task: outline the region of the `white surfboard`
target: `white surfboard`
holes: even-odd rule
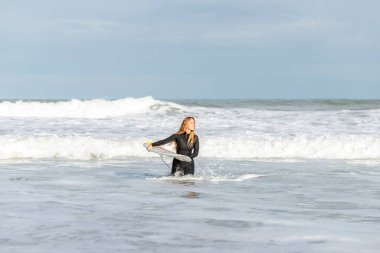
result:
[[[191,158],[185,155],[177,154],[173,152],[159,146],[155,146],[151,148],[152,149],[148,151],[152,152],[157,153],[157,154],[175,158],[178,160],[187,162],[191,162]],[[148,145],[149,144],[145,143],[143,145],[146,149]]]

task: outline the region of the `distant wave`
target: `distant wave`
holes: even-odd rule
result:
[[[285,138],[273,137],[251,137],[247,138],[231,137],[204,138],[200,137],[201,145],[200,156],[210,158],[235,159],[290,159],[294,158],[307,159],[344,159],[348,160],[359,159],[380,159],[380,136],[341,135],[337,136],[327,136],[316,136],[318,137],[302,136]],[[126,157],[158,157],[153,154],[146,151],[141,144],[146,140],[144,138],[131,140],[115,139],[102,139],[85,136],[77,136],[61,137],[57,136],[35,137],[11,136],[0,136],[0,145],[7,148],[0,149],[0,159],[53,159],[86,160],[101,160],[114,159]]]
[[[67,101],[50,101],[46,102],[40,101],[6,101],[0,102],[0,117],[32,117],[55,118],[101,118],[120,117],[128,115],[145,114],[152,112],[159,113],[164,113],[182,111],[186,109],[186,107],[175,103],[157,100],[149,96],[148,97],[138,98],[128,98],[116,100],[95,99],[91,100],[80,100],[74,99]]]

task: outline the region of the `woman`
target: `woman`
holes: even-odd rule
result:
[[[199,139],[195,132],[195,119],[192,117],[186,117],[183,121],[181,125],[179,130],[174,134],[167,138],[150,144],[147,148],[149,150],[154,146],[160,146],[171,142],[175,142],[177,154],[185,155],[191,158],[191,162],[180,161],[175,158],[173,159],[171,175],[173,175],[177,172],[185,175],[189,174],[194,175],[194,162],[193,158],[198,156],[199,148]]]

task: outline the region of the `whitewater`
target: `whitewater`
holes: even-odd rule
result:
[[[105,252],[211,252],[276,253],[280,252],[337,253],[377,253],[380,246],[378,235],[380,227],[380,100],[163,100],[148,96],[140,98],[69,100],[0,100],[0,221],[0,253],[50,252],[64,253]],[[177,131],[182,120],[186,115],[195,117],[200,146],[199,156],[195,158],[195,176],[169,177],[171,159],[158,156],[145,150],[142,144],[149,140],[156,141],[167,137]],[[170,144],[165,147],[174,151],[174,146]]]
[[[191,114],[196,118],[197,132],[202,142],[200,157],[227,159],[324,159],[359,160],[365,162],[376,162],[380,160],[380,101],[262,101],[247,101],[233,100],[207,101],[209,100],[173,102],[158,100],[150,97],[113,100],[96,99],[89,100],[45,101],[0,101],[0,145],[8,147],[0,151],[0,159],[52,159],[56,158],[74,160],[115,159],[126,157],[153,157],[140,146],[146,140],[157,140],[168,136],[176,131],[182,118]]]

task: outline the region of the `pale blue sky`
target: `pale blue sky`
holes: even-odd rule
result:
[[[152,96],[156,98],[311,98],[380,98],[380,2],[371,0],[356,1],[344,0],[249,0],[183,0],[169,1],[83,0],[79,1],[69,0],[62,1],[40,0],[27,1],[13,0],[0,0],[0,98],[114,98]]]

